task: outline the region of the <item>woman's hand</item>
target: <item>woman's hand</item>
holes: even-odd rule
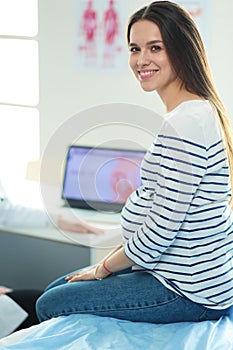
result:
[[[100,265],[96,265],[91,267],[77,272],[73,274],[66,277],[66,279],[68,283],[82,281],[88,280],[92,280],[103,279],[109,276],[110,274],[105,270],[101,264]]]
[[[57,219],[57,223],[59,228],[63,230],[72,232],[81,233],[87,233],[100,234],[104,232],[102,229],[96,227],[89,224],[85,221],[81,219],[75,219],[77,220],[72,219],[72,220],[61,215],[59,215]]]
[[[124,251],[124,247],[118,246],[109,254],[98,264],[94,266],[84,269],[66,277],[67,282],[75,282],[89,280],[96,280],[103,279],[117,272],[133,266],[135,263],[127,257]]]
[[[124,247],[118,246],[110,253],[98,264],[94,266],[84,269],[66,277],[67,283],[89,280],[98,280],[103,279],[117,272],[133,266],[135,263],[127,257],[124,251]]]

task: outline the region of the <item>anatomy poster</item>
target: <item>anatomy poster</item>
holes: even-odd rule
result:
[[[126,61],[124,57],[125,53],[125,21],[124,0],[77,0],[76,7],[77,22],[76,41],[77,61],[79,69],[86,70],[88,69],[98,71],[106,70],[119,71],[123,69]]]

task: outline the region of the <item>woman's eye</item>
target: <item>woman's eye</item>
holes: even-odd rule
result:
[[[135,52],[140,50],[136,47],[130,47],[129,51],[130,49],[130,52]]]
[[[151,50],[154,51],[158,51],[162,48],[159,46],[155,45],[151,47]]]

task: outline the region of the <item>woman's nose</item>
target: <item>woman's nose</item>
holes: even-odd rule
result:
[[[150,58],[148,52],[145,50],[141,50],[138,56],[138,58],[137,62],[138,66],[144,66],[150,64]]]

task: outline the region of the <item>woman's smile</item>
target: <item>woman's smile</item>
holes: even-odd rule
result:
[[[156,69],[151,70],[153,69],[149,70],[139,70],[138,73],[139,79],[144,81],[148,79],[150,79],[156,75],[156,73],[160,70]]]

